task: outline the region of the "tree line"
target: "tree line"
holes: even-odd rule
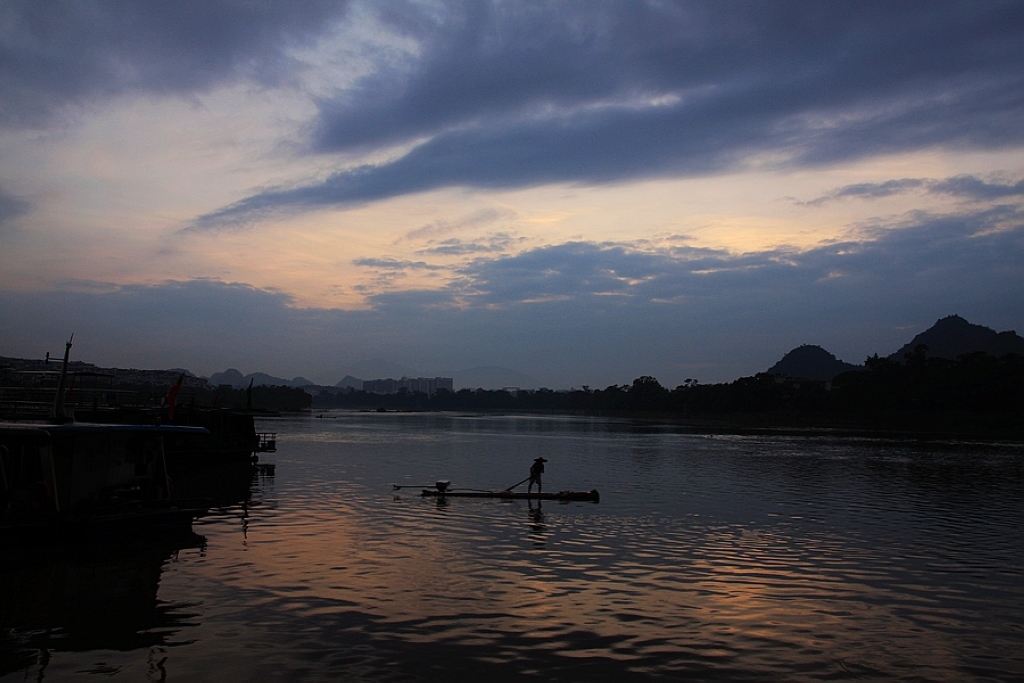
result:
[[[951,360],[929,357],[923,345],[901,363],[875,355],[867,359],[862,370],[844,373],[827,382],[760,374],[721,384],[702,384],[691,379],[671,390],[651,376],[640,376],[628,385],[612,385],[602,389],[581,388],[563,392],[544,389],[525,391],[464,389],[454,392],[442,390],[433,395],[404,391],[393,394],[374,394],[352,389],[322,390],[313,398],[313,409],[336,408],[382,410],[508,411],[664,417],[711,423],[718,421],[751,426],[835,426],[917,430],[961,430],[1012,434],[1024,431],[1024,357],[1014,354],[998,357],[979,352]]]

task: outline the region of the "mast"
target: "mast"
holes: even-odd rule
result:
[[[53,410],[53,420],[57,422],[69,422],[73,420],[65,414],[64,400],[65,387],[69,361],[70,350],[72,346],[73,332],[68,341],[67,340],[60,376],[58,382],[56,395]]]

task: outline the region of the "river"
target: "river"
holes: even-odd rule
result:
[[[5,614],[0,615],[0,680],[253,681],[616,680],[1021,680],[1024,676],[1024,451],[1020,443],[895,440],[841,436],[696,436],[672,425],[570,417],[340,412],[262,420],[257,429],[278,432],[278,451],[262,459],[276,464],[276,474],[255,479],[249,499],[212,510],[193,527],[203,538],[169,547],[133,543],[3,565]],[[501,489],[523,479],[534,457],[546,457],[545,491],[598,489],[600,503],[421,498],[415,486],[446,478],[456,487]]]

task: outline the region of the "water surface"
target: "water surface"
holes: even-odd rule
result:
[[[690,436],[671,426],[598,419],[338,412],[265,421],[258,428],[279,433],[275,477],[256,479],[250,499],[215,510],[194,527],[206,543],[184,548],[101,550],[99,559],[77,555],[28,570],[6,570],[7,581],[27,585],[48,608],[37,613],[23,604],[0,624],[1,680],[87,680],[99,676],[130,680],[560,680],[689,679],[698,680],[1018,680],[1024,676],[1024,561],[1024,456],[1020,444],[894,441],[832,437]],[[501,489],[523,479],[534,457],[548,458],[545,490],[599,489],[599,504],[457,499],[441,502],[391,487],[451,479],[454,486]]]

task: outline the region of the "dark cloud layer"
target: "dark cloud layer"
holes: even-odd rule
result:
[[[909,102],[967,87],[976,88],[1019,80],[1022,49],[1019,41],[1024,15],[1016,3],[888,3],[795,1],[779,3],[615,2],[540,3],[452,2],[433,22],[421,21],[412,33],[422,49],[415,59],[367,76],[355,91],[323,105],[318,144],[328,150],[397,142],[473,126],[494,119],[554,119],[596,106],[633,108],[646,99],[680,97],[684,109],[694,102],[702,112],[730,112],[733,117],[782,115],[861,104]]]
[[[16,219],[28,213],[31,208],[31,204],[27,201],[9,194],[0,187],[0,235],[2,235],[12,222]]]
[[[364,2],[357,12],[344,0],[267,3],[215,0],[173,2],[12,0],[0,4],[0,128],[39,128],[66,123],[64,115],[116,97],[163,95],[186,97],[224,86],[284,87],[298,98],[313,62],[303,63],[294,48],[312,45],[342,23],[374,17],[373,47],[344,45],[322,61],[362,79],[325,91],[331,70],[316,71],[317,90],[304,138],[276,148],[314,156],[324,179],[262,189],[194,220],[186,231],[243,228],[274,215],[370,202],[444,187],[521,188],[551,183],[590,185],[723,173],[755,164],[795,169],[916,150],[1010,151],[1024,142],[1024,3],[1013,0],[702,2],[660,0]],[[597,243],[583,239],[526,250],[509,211],[487,208],[409,228],[398,240],[417,249],[414,259],[367,258],[352,262],[365,276],[366,311],[299,308],[287,294],[213,280],[115,287],[102,283],[68,283],[59,292],[0,292],[0,353],[42,356],[74,332],[81,357],[110,365],[189,366],[205,373],[240,365],[282,376],[306,375],[369,357],[387,357],[424,370],[499,364],[526,370],[554,386],[624,382],[652,373],[670,385],[688,376],[715,382],[763,370],[800,343],[819,343],[848,361],[894,350],[937,318],[954,313],[1002,330],[1024,319],[1024,223],[1020,169],[1007,176],[906,177],[841,187],[807,204],[918,193],[960,208],[946,215],[918,213],[860,230],[861,237],[808,250],[779,249],[745,254],[648,243]],[[32,208],[25,200],[0,191],[0,235]],[[433,289],[396,291],[398,282],[451,282]]]
[[[468,264],[449,288],[374,294],[369,311],[301,309],[286,295],[209,280],[125,287],[102,293],[83,290],[22,295],[0,294],[0,337],[6,340],[5,352],[43,355],[74,331],[84,357],[112,364],[162,364],[216,370],[241,365],[281,376],[308,375],[366,358],[385,357],[428,371],[477,365],[503,365],[529,371],[553,387],[623,383],[649,373],[672,385],[694,375],[703,381],[725,381],[762,371],[799,343],[821,344],[844,359],[860,363],[869,353],[890,353],[939,318],[954,313],[1002,331],[1024,318],[1024,300],[1019,295],[1024,273],[1024,215],[1019,208],[1001,207],[959,214],[922,216],[898,229],[879,230],[866,238],[802,251],[771,251],[738,255],[716,250],[576,242],[544,247],[500,259],[484,259]],[[365,264],[394,270],[417,269],[420,264],[386,261]],[[130,339],[111,331],[133,329]],[[90,348],[90,338],[104,341]]]
[[[409,10],[382,13],[389,27],[417,41],[419,50],[381,65],[352,89],[322,102],[311,146],[318,152],[349,152],[419,142],[411,151],[391,163],[342,170],[324,181],[295,188],[263,191],[197,219],[199,229],[257,219],[271,212],[364,202],[447,186],[495,188],[526,187],[550,182],[603,183],[653,177],[707,174],[737,167],[760,153],[770,153],[790,165],[816,164],[931,147],[983,149],[1024,144],[1024,5],[1019,2],[808,2],[730,2],[444,3],[443,10],[428,17]]]
[[[931,193],[946,194],[978,200],[987,200],[1020,197],[1024,197],[1024,180],[1013,183],[991,182],[969,175],[962,175],[943,180],[935,183],[928,188]]]
[[[921,190],[932,194],[947,195],[968,200],[981,201],[1020,197],[1024,197],[1024,180],[1013,182],[990,181],[971,175],[960,175],[940,180],[917,178],[907,178],[875,183],[861,183],[844,186],[815,199],[804,203],[808,205],[819,205],[832,200],[848,198],[876,199]]]
[[[176,0],[172,2],[149,2],[133,0],[70,1],[54,0],[5,0],[0,7],[0,126],[40,126],[66,106],[128,93],[189,94],[241,78],[270,85],[286,77],[294,65],[289,63],[284,49],[307,43],[318,36],[348,5],[344,0],[298,0],[294,2],[260,3],[241,0]]]
[[[976,286],[972,296],[989,296],[1000,291],[1010,298],[1024,275],[1024,214],[1017,208],[1001,207],[977,213],[919,217],[916,223],[899,229],[880,231],[872,239],[831,244],[807,251],[768,251],[739,255],[708,250],[678,253],[670,250],[648,251],[617,244],[571,243],[542,248],[509,258],[479,262],[464,269],[475,293],[471,299],[481,306],[517,306],[524,302],[569,300],[589,311],[615,309],[622,305],[647,307],[667,303],[689,306],[712,300],[719,309],[750,306],[753,301],[779,301],[782,309],[797,303],[808,313],[818,310],[817,298],[830,307],[859,300],[881,302],[900,288],[918,302],[949,296],[951,303]]]

